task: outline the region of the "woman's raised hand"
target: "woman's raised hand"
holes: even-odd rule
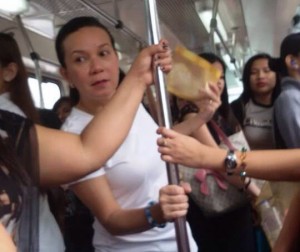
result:
[[[168,73],[172,67],[172,56],[170,48],[169,48],[167,40],[162,39],[159,44],[150,46],[145,48],[139,53],[127,75],[131,76],[131,77],[136,79],[140,84],[150,85],[154,83],[154,71],[153,67],[159,67],[164,73]]]
[[[198,114],[201,119],[205,122],[207,122],[211,120],[216,111],[219,107],[221,105],[220,92],[220,91],[216,84],[212,83],[208,83],[207,87],[199,89],[199,98],[196,102],[195,100],[194,103],[198,108],[199,110]]]

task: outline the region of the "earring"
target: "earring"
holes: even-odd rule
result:
[[[298,69],[299,67],[298,63],[294,60],[291,60],[291,64],[294,69]]]

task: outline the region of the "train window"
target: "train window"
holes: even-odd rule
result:
[[[52,80],[48,79],[43,81],[41,86],[42,90],[42,97],[40,97],[39,84],[37,79],[33,77],[29,77],[28,80],[29,85],[32,97],[34,101],[34,103],[37,108],[41,108],[52,109],[52,108],[54,104],[61,96],[61,91],[59,87],[59,83],[58,83],[54,80]]]

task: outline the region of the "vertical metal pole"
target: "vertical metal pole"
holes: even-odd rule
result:
[[[30,53],[31,58],[33,61],[35,65],[35,68],[36,78],[38,81],[39,92],[40,98],[40,104],[41,108],[44,108],[44,101],[42,91],[42,77],[41,70],[39,62],[39,55],[35,52],[31,42],[27,33],[25,29],[22,21],[20,15],[17,15],[16,18],[17,23],[19,27],[24,38],[26,44]]]
[[[217,19],[216,19],[218,11],[219,0],[215,0],[213,1],[213,5],[212,16],[210,26],[210,33],[209,38],[211,49],[215,54],[217,53],[216,50],[214,38],[214,34],[217,28]]]
[[[162,71],[158,67],[155,70],[155,85],[156,93],[158,97],[158,109],[157,107],[158,114],[158,118],[160,126],[164,126],[167,128],[171,128],[171,121],[169,101],[168,94],[166,90],[164,76]],[[149,44],[159,44],[160,35],[158,18],[156,4],[156,0],[145,0],[146,16],[147,20]],[[186,226],[186,221],[184,217],[182,217],[175,220],[175,226],[178,252],[188,252],[190,251],[187,233]],[[179,175],[178,168],[176,164],[166,163],[167,172],[169,181],[169,184],[179,184]]]

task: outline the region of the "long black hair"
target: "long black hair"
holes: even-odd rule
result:
[[[17,43],[13,37],[9,34],[4,33],[0,33],[0,63],[2,67],[7,67],[10,63],[14,63],[17,65],[18,69],[16,76],[13,80],[11,80],[7,86],[8,92],[9,92],[11,101],[19,107],[25,114],[29,118],[35,122],[38,122],[38,114],[33,102],[28,84],[27,78],[27,74],[25,66],[22,60],[22,57]]]
[[[254,94],[252,90],[251,89],[251,85],[250,81],[251,73],[252,66],[255,61],[261,59],[266,59],[270,64],[271,56],[268,54],[264,53],[260,53],[253,56],[247,61],[244,67],[242,78],[243,86],[243,91],[241,95],[241,97],[243,104],[246,104],[250,99],[254,100]],[[276,76],[276,83],[274,89],[272,93],[272,105],[280,92],[280,82],[278,73],[275,72]]]

